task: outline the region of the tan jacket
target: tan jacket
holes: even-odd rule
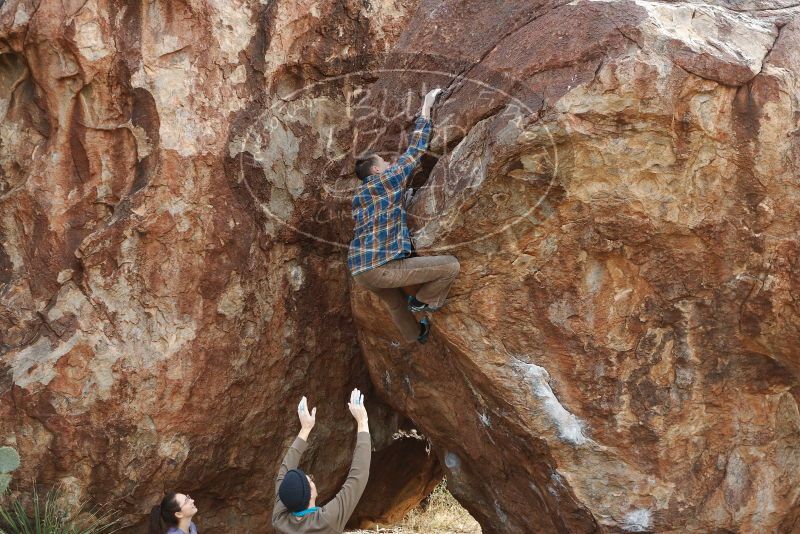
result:
[[[275,504],[272,517],[272,524],[276,532],[282,534],[341,534],[364,490],[368,479],[371,456],[371,441],[369,432],[358,432],[351,467],[347,478],[341,489],[333,499],[315,512],[298,518],[288,511],[278,497],[278,489],[285,475],[289,470],[297,468],[302,454],[308,444],[298,436],[287,452],[280,467],[276,480]]]

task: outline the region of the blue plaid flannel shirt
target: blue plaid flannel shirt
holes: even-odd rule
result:
[[[407,225],[404,201],[404,193],[408,180],[428,146],[432,126],[429,119],[421,116],[416,119],[415,128],[410,137],[409,146],[395,164],[387,168],[383,173],[369,176],[357,189],[352,202],[352,214],[355,221],[354,238],[349,245],[348,266],[353,276],[398,258],[407,256],[411,253],[412,247],[409,231]]]

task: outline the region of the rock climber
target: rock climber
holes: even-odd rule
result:
[[[309,412],[306,396],[302,397],[298,407],[298,413],[301,429],[285,456],[276,478],[276,496],[271,523],[278,533],[285,534],[293,533],[341,534],[364,490],[368,479],[371,456],[371,442],[363,394],[357,388],[351,392],[348,407],[357,424],[357,438],[351,466],[345,483],[333,499],[320,508],[316,504],[318,494],[313,478],[297,468],[301,457],[306,448],[309,435],[315,424],[316,407]]]
[[[412,256],[412,243],[407,225],[404,194],[411,175],[428,146],[432,126],[430,118],[431,108],[442,89],[436,88],[426,94],[406,151],[391,165],[378,154],[368,153],[356,159],[355,172],[361,182],[357,188],[352,203],[352,212],[355,222],[354,237],[349,246],[348,266],[355,282],[376,294],[385,304],[395,324],[407,342],[426,343],[430,330],[430,318],[426,316],[418,323],[412,312],[431,312],[440,309],[445,302],[447,294],[459,271],[459,261],[453,256]],[[401,287],[421,284],[415,295],[406,295]]]
[[[189,495],[167,491],[159,505],[153,507],[150,514],[148,534],[197,534],[197,528],[192,520],[198,510],[193,500]]]

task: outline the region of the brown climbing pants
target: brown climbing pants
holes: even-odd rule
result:
[[[416,298],[432,307],[439,307],[444,304],[447,294],[459,271],[460,266],[458,260],[453,256],[420,256],[397,259],[354,276],[354,281],[373,292],[384,302],[394,322],[407,342],[414,342],[421,332],[419,323],[407,306],[407,298],[401,287],[422,284],[416,294]]]

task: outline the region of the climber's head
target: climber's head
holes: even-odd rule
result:
[[[317,490],[312,477],[307,475],[300,468],[287,471],[279,487],[278,494],[281,501],[290,512],[298,512],[314,506],[317,498]]]
[[[198,512],[193,499],[188,495],[179,493],[169,492],[164,495],[160,505],[152,507],[150,517],[149,534],[161,534],[171,527],[179,524],[180,520],[185,519],[190,519]]]
[[[368,153],[356,159],[355,166],[355,170],[356,174],[361,181],[365,181],[367,177],[376,174],[380,174],[391,165],[382,158],[382,157],[374,153]]]

